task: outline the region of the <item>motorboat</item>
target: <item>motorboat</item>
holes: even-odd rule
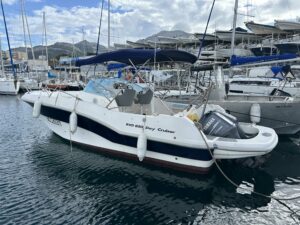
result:
[[[286,33],[285,31],[281,30],[276,27],[272,25],[262,24],[256,23],[252,21],[248,21],[250,22],[245,22],[246,27],[254,33],[254,34],[259,35],[264,35],[279,34]]]
[[[256,40],[260,38],[256,35],[256,34],[248,32],[247,31],[247,30],[240,28],[236,28],[235,35],[236,41],[239,42],[250,40]],[[224,30],[217,30],[216,29],[215,34],[218,38],[218,39],[224,41],[229,42],[231,41],[232,31],[231,29],[230,31]]]
[[[144,88],[136,84],[128,83],[124,81],[107,78],[103,80],[91,80],[84,91],[71,92],[55,91],[50,94],[45,91],[27,92],[21,99],[33,106],[33,116],[38,117],[55,133],[64,139],[105,152],[145,162],[188,172],[201,173],[208,172],[213,165],[213,159],[229,159],[244,158],[263,155],[269,153],[276,145],[278,141],[277,135],[273,129],[248,123],[240,123],[233,117],[218,107],[211,106],[194,108],[173,114],[160,99],[153,96],[153,91],[149,88]]]
[[[299,32],[300,30],[300,22],[298,21],[281,20],[275,20],[275,27],[276,27],[282,30],[292,32]]]
[[[50,93],[46,90],[27,92],[22,96],[22,100],[33,106],[33,116],[38,117],[55,133],[66,140],[108,153],[125,157],[143,162],[194,173],[206,173],[213,165],[214,159],[231,159],[252,157],[267,154],[277,145],[278,139],[276,132],[272,129],[251,123],[241,123],[218,106],[205,105],[193,106],[179,112],[174,112],[160,98],[156,97],[151,85],[132,83],[133,79],[127,80],[120,78],[102,78],[100,79],[90,80],[84,90],[71,92],[58,90]],[[77,62],[78,66],[112,61],[136,65],[148,62],[152,63],[155,56],[157,62],[165,62],[169,60],[176,62],[194,63],[198,58],[193,55],[184,51],[172,50],[125,49],[106,53]]]

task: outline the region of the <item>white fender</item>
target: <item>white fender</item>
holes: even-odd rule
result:
[[[261,109],[259,104],[258,103],[254,103],[254,105],[253,103],[250,109],[250,119],[252,123],[259,123],[261,119]]]
[[[139,159],[139,161],[143,161],[144,158],[146,153],[147,145],[147,137],[145,133],[143,132],[138,136],[137,147],[137,155]]]
[[[42,103],[41,100],[40,101],[39,99],[35,101],[34,104],[32,116],[35,118],[38,118],[40,115]]]
[[[74,112],[73,111],[70,115],[69,120],[70,131],[71,133],[75,133],[77,129],[77,114]]]

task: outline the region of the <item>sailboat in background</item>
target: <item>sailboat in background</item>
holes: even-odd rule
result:
[[[36,64],[36,59],[33,46],[32,43],[30,31],[26,13],[24,1],[20,0],[20,8],[22,23],[23,32],[24,40],[24,45],[26,52],[27,63],[28,65],[30,60],[29,60],[27,44],[27,40],[26,35],[28,35],[32,58],[32,63],[31,63],[33,68],[29,69],[27,73],[22,73],[22,76],[18,78],[20,78],[20,90],[25,92],[28,90],[36,90],[40,89],[40,84],[41,76],[40,72],[37,71],[38,66]],[[43,18],[44,32],[45,30],[45,16],[43,13]],[[48,63],[43,64],[47,66]],[[47,48],[46,51],[47,53]]]
[[[9,50],[11,65],[12,65],[13,77],[10,76],[6,74],[5,76],[5,71],[3,61],[1,43],[0,45],[2,71],[2,78],[0,78],[0,94],[17,95],[19,91],[20,85],[20,83],[17,78],[15,69],[13,61],[12,53],[10,45],[8,33],[5,16],[2,0],[1,1],[1,5],[3,17],[5,28],[6,34]]]

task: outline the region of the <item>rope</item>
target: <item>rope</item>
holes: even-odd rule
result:
[[[199,129],[199,131],[212,158],[214,163],[219,171],[227,181],[237,188],[239,188],[248,191],[265,198],[272,199],[276,201],[287,208],[291,213],[291,218],[296,222],[297,222],[293,217],[293,215],[296,215],[298,218],[299,220],[300,216],[300,215],[296,213],[299,212],[294,210],[285,203],[281,201],[286,201],[298,199],[300,198],[300,196],[288,198],[283,198],[275,197],[270,195],[266,195],[262,193],[254,191],[245,187],[241,187],[229,178],[226,174],[222,169],[216,159],[215,159],[213,154],[209,146],[204,133],[203,133],[202,129]],[[198,123],[199,127],[201,128],[201,124]]]

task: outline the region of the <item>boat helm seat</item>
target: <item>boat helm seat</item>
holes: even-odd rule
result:
[[[151,101],[153,96],[153,91],[150,89],[148,89],[144,94],[142,91],[138,93],[135,100],[134,99],[135,104],[150,104]]]
[[[131,106],[133,103],[134,99],[136,95],[136,91],[132,89],[127,89],[129,88],[125,89],[123,93],[122,94],[115,97],[115,100],[118,106],[120,107],[127,106]]]

